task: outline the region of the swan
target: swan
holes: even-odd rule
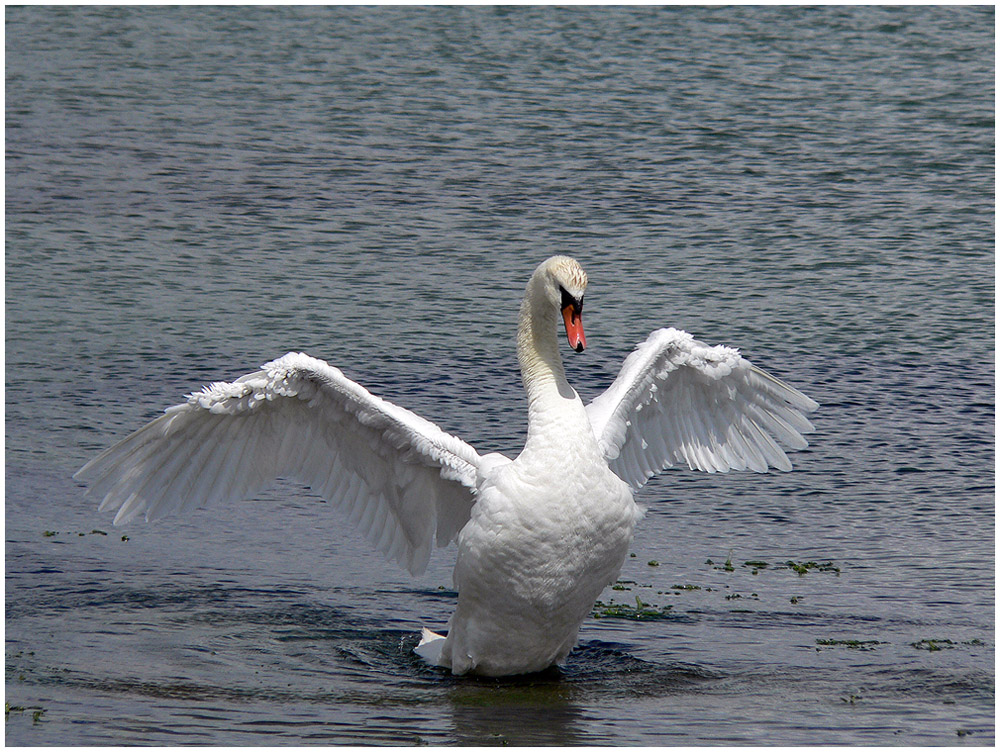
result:
[[[416,575],[425,571],[432,548],[458,541],[454,578],[459,598],[445,635],[424,628],[416,652],[427,662],[460,674],[499,676],[536,672],[563,661],[576,644],[578,631],[603,589],[617,580],[642,511],[632,496],[654,473],[678,463],[703,471],[792,469],[780,443],[793,450],[808,446],[802,435],[814,429],[805,414],[819,407],[815,401],[750,364],[735,348],[707,345],[672,327],[655,331],[626,358],[620,373],[607,390],[586,406],[568,383],[558,347],[560,317],[571,348],[578,353],[586,347],[581,311],[588,278],[577,260],[556,255],[540,264],[529,279],[519,312],[517,355],[529,407],[526,444],[514,460],[497,453],[480,455],[472,446],[410,411],[373,395],[329,364],[301,353],[289,353],[230,383],[212,383],[89,461],[74,475],[121,524],[143,514],[146,520],[257,494],[280,476],[297,479],[340,508],[378,549]]]

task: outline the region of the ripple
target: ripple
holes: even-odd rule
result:
[[[256,8],[237,13],[227,8],[11,8],[7,15],[6,367],[7,698],[45,713],[10,715],[9,744],[413,744],[614,745],[991,743],[994,609],[994,12],[992,8],[829,8]],[[712,343],[725,343],[822,402],[808,450],[795,454],[793,474],[707,476],[668,471],[640,492],[647,513],[622,573],[672,608],[670,620],[588,620],[582,645],[559,671],[503,684],[455,678],[418,662],[410,649],[422,624],[442,627],[455,606],[446,550],[416,585],[385,563],[301,488],[283,483],[254,503],[128,529],[129,540],[85,533],[106,524],[68,478],[87,458],[208,381],[233,378],[293,348],[326,358],[376,392],[434,420],[484,451],[516,452],[524,439],[524,402],[511,343],[522,282],[541,254],[576,254],[590,274],[588,352],[566,364],[570,378],[588,400],[613,380],[623,356],[655,326],[679,326]],[[841,577],[711,569],[731,551],[741,561],[835,561]],[[879,641],[877,651],[816,650],[816,639]],[[910,644],[936,638],[962,646],[930,653]],[[667,595],[678,582],[703,587]]]

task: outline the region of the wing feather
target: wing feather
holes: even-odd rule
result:
[[[415,573],[425,570],[432,546],[449,543],[469,518],[480,457],[472,447],[414,413],[374,396],[330,365],[300,353],[291,353],[229,383],[217,382],[196,393],[87,463],[74,477],[89,484],[88,494],[100,498],[100,509],[116,511],[116,525],[142,515],[148,520],[168,514],[189,512],[201,506],[255,496],[280,476],[299,480],[344,511],[345,517],[382,551]]]
[[[745,360],[736,349],[719,346],[710,347],[677,329],[661,329],[654,332],[625,359],[621,372],[609,388],[586,407],[594,432],[611,468],[624,480],[639,489],[654,473],[679,463],[708,472],[749,469],[763,473],[771,466],[787,472],[792,467],[781,445],[797,450],[808,446],[803,434],[814,430],[805,414],[819,407],[816,402]]]

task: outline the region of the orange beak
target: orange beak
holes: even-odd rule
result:
[[[562,313],[570,346],[577,352],[582,352],[586,346],[586,341],[582,323],[582,314],[581,307],[576,302],[565,305],[562,309]]]

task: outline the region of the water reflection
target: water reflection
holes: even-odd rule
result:
[[[229,8],[29,9],[8,12],[8,231],[7,696],[12,706],[45,710],[10,714],[6,740],[15,745],[343,743],[651,743],[884,744],[992,743],[994,711],[993,291],[994,13],[990,8],[788,9],[531,9],[497,18],[492,10],[242,11],[237,25]],[[630,347],[655,326],[679,325],[710,341],[743,346],[753,361],[810,390],[825,405],[815,442],[790,476],[699,476],[679,471],[646,487],[647,514],[625,574],[653,592],[691,585],[664,599],[697,621],[588,630],[629,645],[576,650],[559,676],[506,685],[457,679],[418,664],[406,649],[421,624],[443,625],[454,598],[413,590],[358,537],[287,484],[260,501],[114,532],[68,478],[86,459],[204,382],[233,377],[294,347],[330,360],[370,388],[489,451],[516,451],[523,443],[524,401],[510,344],[524,276],[548,248],[580,257],[592,278],[592,344],[571,380],[587,400],[606,388]],[[843,577],[703,565],[730,552],[744,560],[836,560]],[[407,300],[406,327],[382,313],[386,296]],[[719,679],[675,663],[672,657],[719,667]],[[424,583],[451,582],[445,567]]]
[[[697,685],[720,678],[710,672],[687,664],[661,664],[637,659],[617,645],[594,641],[580,646],[570,655],[566,665],[526,677],[499,679],[458,678],[448,693],[454,736],[458,744],[478,745],[495,743],[521,746],[598,744],[607,742],[607,737],[598,737],[586,730],[589,715],[585,708],[620,702],[622,697],[642,698],[659,697],[690,691]]]
[[[582,727],[583,710],[574,700],[575,689],[560,677],[559,672],[554,670],[529,679],[495,680],[462,680],[448,692],[454,737],[458,745],[501,744],[515,746],[566,746],[593,743]]]

